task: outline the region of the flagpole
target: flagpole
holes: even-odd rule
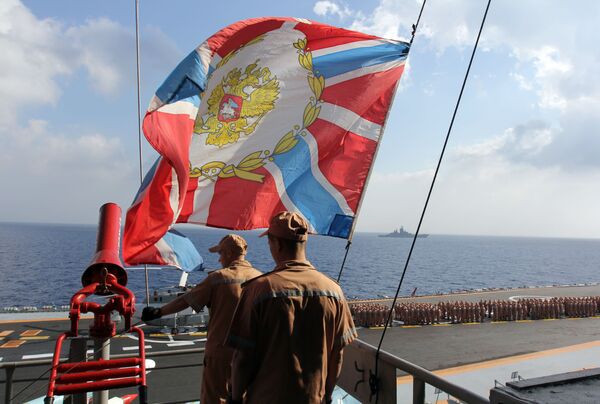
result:
[[[136,68],[137,90],[137,107],[138,129],[138,141],[139,163],[139,172],[140,186],[143,182],[143,162],[142,139],[141,116],[141,84],[140,51],[139,28],[139,0],[135,0],[135,31],[136,53]],[[148,306],[150,301],[148,265],[144,264],[145,280],[146,306]]]

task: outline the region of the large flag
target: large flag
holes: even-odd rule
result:
[[[295,211],[306,217],[313,233],[344,238],[349,238],[398,81],[402,74],[409,48],[409,44],[295,18],[258,18],[235,23],[221,30],[204,42],[181,62],[160,87],[151,102],[142,125],[146,138],[161,156],[150,171],[127,214],[123,245],[124,260],[129,264],[150,263],[165,264],[165,254],[161,254],[162,238],[174,223],[193,223],[238,230],[267,227],[271,216],[281,210]]]

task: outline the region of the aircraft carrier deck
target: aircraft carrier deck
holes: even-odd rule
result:
[[[510,379],[510,369],[520,371],[520,376],[535,377],[542,373],[549,374],[570,369],[574,370],[600,366],[600,337],[600,317],[506,321],[457,324],[441,324],[418,326],[394,326],[388,330],[382,349],[470,388],[479,389],[479,393],[485,396],[490,387],[488,382],[473,378],[474,374],[504,382]],[[156,329],[146,328],[146,350],[148,357],[156,362],[156,367],[148,373],[148,395],[152,403],[193,401],[198,399],[202,374],[202,352],[163,356],[162,352],[175,353],[182,350],[203,348],[206,336],[203,332],[174,335],[163,334]],[[36,361],[51,359],[56,337],[70,326],[65,313],[30,313],[15,320],[16,314],[0,314],[0,365],[11,362]],[[561,296],[600,296],[600,285],[586,286],[547,287],[458,293],[445,295],[405,297],[399,301],[430,302],[454,300],[472,301],[502,299],[518,296],[556,297]],[[23,392],[18,393],[50,367],[46,365],[18,368],[14,371],[12,393],[16,404],[44,396],[47,382],[43,379],[34,383]],[[111,341],[111,355],[135,354],[138,342],[128,336],[120,336]],[[380,327],[359,329],[360,339],[377,347],[381,333]],[[409,377],[398,374],[399,391],[411,387]],[[0,397],[4,397],[6,372],[0,372]],[[119,396],[136,390],[124,389],[111,392],[111,396]],[[79,327],[87,333],[88,323],[84,319]],[[389,303],[391,298],[367,301]],[[63,348],[63,356],[67,357],[67,348]]]

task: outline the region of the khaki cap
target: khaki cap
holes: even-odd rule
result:
[[[296,213],[287,211],[282,211],[271,218],[269,228],[259,236],[262,237],[268,234],[280,238],[298,241],[306,241],[308,237],[308,223],[303,217]]]
[[[247,243],[244,238],[236,234],[228,234],[222,238],[218,244],[214,246],[209,248],[209,252],[215,253],[226,252],[231,252],[243,254],[247,248]]]

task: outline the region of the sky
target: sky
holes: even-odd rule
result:
[[[492,4],[422,229],[423,233],[446,234],[600,238],[600,33],[596,27],[600,17],[600,1],[567,2],[546,0],[496,1]],[[0,13],[0,222],[95,223],[99,206],[108,201],[117,202],[125,211],[139,187],[138,139],[135,73],[135,25],[133,1],[115,0],[84,2],[77,0],[1,0]],[[487,2],[468,0],[427,2],[389,118],[358,221],[357,231],[387,232],[401,225],[415,231]],[[287,2],[267,0],[233,2],[225,8],[221,2],[140,0],[142,107],[143,111],[157,87],[184,56],[213,33],[236,20],[269,15],[301,17],[394,39],[409,39],[411,26],[416,20],[422,3],[412,0],[306,1]],[[145,171],[157,156],[145,143],[142,162]]]

